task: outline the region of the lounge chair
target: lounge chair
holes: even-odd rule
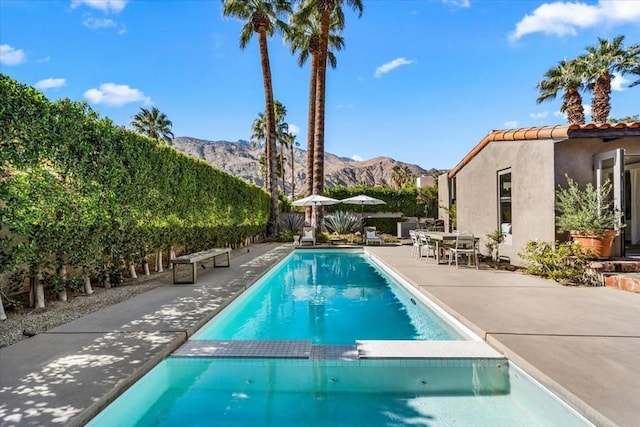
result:
[[[376,229],[375,227],[369,226],[364,228],[364,236],[365,244],[368,245],[371,243],[376,243],[380,245],[384,244],[383,243],[383,239],[377,234]]]
[[[311,244],[315,246],[316,244],[315,232],[314,228],[309,226],[304,226],[306,227],[303,227],[302,235],[300,239],[300,245],[301,245],[306,242]]]

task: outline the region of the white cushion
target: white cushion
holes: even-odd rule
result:
[[[304,232],[304,238],[314,239],[313,238],[313,231],[311,230],[307,230],[305,231]]]
[[[373,231],[367,231],[366,234],[366,238],[369,239],[377,239],[377,236],[375,232]]]

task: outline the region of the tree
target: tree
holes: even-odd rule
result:
[[[392,168],[392,180],[397,189],[403,188],[410,184],[414,178],[414,175],[410,168],[406,165],[402,166],[397,165]]]
[[[150,137],[158,142],[162,141],[171,146],[174,135],[172,131],[171,132],[172,123],[165,114],[160,112],[158,108],[154,107],[150,110],[143,108],[134,116],[131,122],[131,125],[137,133]]]
[[[265,97],[265,127],[267,131],[265,135],[266,143],[266,179],[265,183],[271,197],[270,216],[267,229],[267,234],[272,237],[277,236],[278,218],[278,197],[276,173],[277,169],[276,148],[276,134],[273,89],[267,43],[267,37],[273,35],[276,30],[284,32],[286,28],[286,24],[278,18],[283,14],[292,12],[289,1],[279,0],[224,0],[223,7],[223,16],[233,16],[245,21],[240,33],[240,48],[245,49],[255,32],[258,36]]]
[[[640,121],[640,114],[634,114],[636,115],[627,116],[620,118],[610,118],[606,121],[610,124],[625,123],[632,123]]]
[[[283,184],[282,188],[284,192],[284,149],[288,147],[288,125],[285,121],[287,111],[285,106],[280,102],[276,100],[274,103],[274,117],[276,133],[276,139],[279,146],[279,160],[278,165],[280,170],[279,174],[283,180]],[[259,113],[257,117],[252,124],[251,131],[251,142],[254,147],[262,146],[266,138],[266,121],[264,113]],[[266,149],[267,145],[265,143],[265,152],[261,160],[262,165],[267,156]]]
[[[599,124],[606,123],[611,107],[610,99],[611,91],[611,82],[614,72],[623,75],[630,73],[640,75],[640,44],[633,45],[628,48],[623,48],[624,35],[620,35],[612,40],[598,38],[598,45],[586,47],[586,53],[578,58],[584,68],[588,88],[593,91],[592,106],[592,119],[594,123]],[[631,83],[630,87],[640,83],[640,78],[636,81]]]
[[[574,60],[562,60],[554,67],[548,70],[544,75],[545,79],[538,83],[537,88],[540,94],[536,101],[539,104],[545,101],[555,99],[559,92],[563,92],[563,101],[560,111],[567,114],[567,117],[570,124],[585,124],[584,109],[582,103],[582,97],[579,92],[584,89],[582,64]]]
[[[291,192],[292,200],[295,195],[295,147],[298,147],[300,144],[296,140],[296,135],[292,133],[288,132],[285,137],[287,141],[287,145],[290,150],[290,157],[291,179]],[[284,183],[283,188],[284,190]]]
[[[352,10],[357,10],[362,16],[363,6],[362,0],[308,0],[307,7],[315,7],[320,15],[321,30],[319,42],[318,61],[316,80],[314,140],[313,194],[323,195],[324,191],[324,139],[326,76],[326,70],[330,32],[332,19],[332,14],[343,15],[342,6],[344,4],[348,5]],[[322,221],[322,206],[316,206],[317,211],[314,214],[316,221],[316,227],[319,228]]]
[[[320,46],[321,24],[321,19],[318,8],[307,5],[299,10],[292,18],[285,39],[289,42],[292,54],[299,52],[297,61],[300,67],[311,57],[307,132],[307,195],[312,195],[314,186],[314,149],[316,94],[318,67],[318,58]],[[338,51],[344,47],[344,40],[340,33],[344,27],[344,17],[341,13],[332,14],[332,19],[330,24],[327,55],[327,61],[332,68],[336,67],[337,61],[333,50]],[[308,207],[306,217],[311,218],[311,207]]]

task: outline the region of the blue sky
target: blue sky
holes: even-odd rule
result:
[[[452,0],[365,0],[362,18],[347,10],[346,48],[338,54],[338,69],[328,71],[325,151],[360,160],[384,155],[428,168],[450,169],[491,130],[567,123],[558,111],[562,100],[538,105],[536,87],[545,71],[564,58],[573,58],[601,38],[625,35],[625,46],[640,42],[640,0],[571,2]],[[126,126],[141,107],[156,106],[172,120],[174,135],[233,141],[249,139],[251,122],[265,106],[257,38],[242,52],[237,42],[242,23],[222,16],[220,1],[104,0],[0,0],[0,71],[21,82],[39,87],[49,99],[86,100],[98,113]],[[300,68],[279,35],[269,41],[275,98],[287,106],[287,121],[297,132],[301,148],[306,148],[306,133],[309,66]],[[640,114],[640,86],[625,88],[624,80],[614,80],[611,117]]]

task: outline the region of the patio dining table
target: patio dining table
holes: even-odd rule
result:
[[[455,245],[455,241],[459,233],[455,232],[431,231],[422,229],[417,229],[415,233],[423,234],[428,238],[434,241],[436,245],[435,255],[437,264],[441,263],[440,262],[440,252],[449,246]],[[476,244],[479,242],[479,237],[473,237]]]

